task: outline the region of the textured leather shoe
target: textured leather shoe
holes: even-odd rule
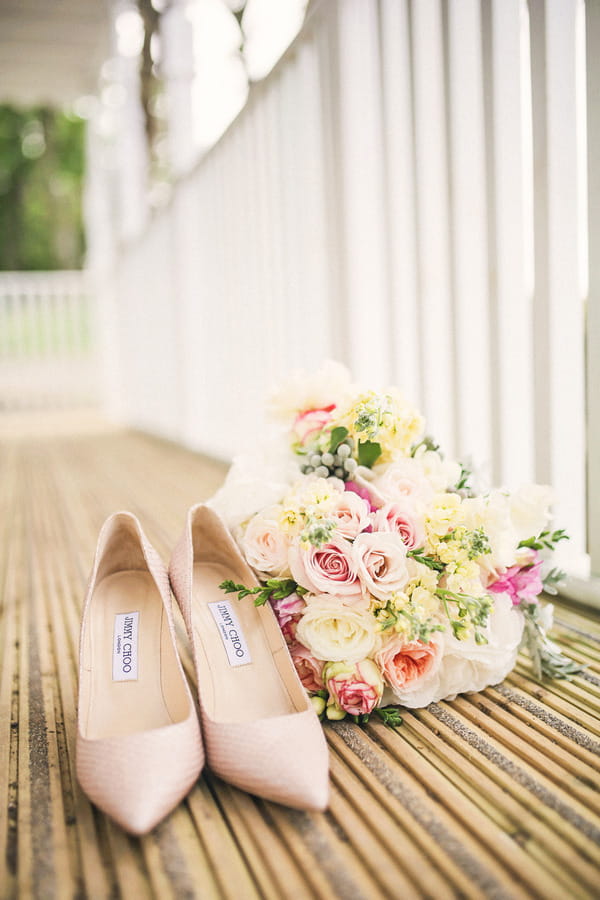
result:
[[[178,804],[197,780],[205,759],[196,709],[177,651],[171,608],[171,596],[166,568],[147,540],[136,517],[123,511],[108,518],[101,531],[83,613],[80,643],[80,669],[76,766],[79,783],[92,802],[128,831],[138,835],[148,832]]]
[[[251,596],[240,601],[224,594],[218,585],[228,578],[249,587],[256,585],[256,579],[219,516],[207,506],[200,504],[189,510],[185,529],[170,562],[171,584],[183,614],[193,648],[197,676],[203,735],[209,767],[221,778],[248,792],[295,808],[324,810],[328,801],[328,751],[322,728],[293,665],[285,641],[269,604],[255,608]]]

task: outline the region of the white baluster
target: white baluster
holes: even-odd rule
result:
[[[174,0],[160,18],[161,51],[162,55],[161,68],[166,81],[169,161],[174,175],[179,175],[187,171],[195,161],[196,151],[194,141],[194,117],[192,103],[192,84],[195,72],[194,53],[193,23],[188,13],[189,0]]]

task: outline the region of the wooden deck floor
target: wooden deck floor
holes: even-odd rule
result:
[[[573,683],[535,684],[523,662],[504,685],[407,715],[397,732],[375,723],[363,729],[343,722],[326,728],[331,750],[332,803],[327,814],[304,814],[257,800],[205,774],[187,800],[149,836],[133,840],[89,805],[74,777],[74,741],[76,722],[76,661],[80,605],[99,527],[109,512],[127,508],[139,515],[150,538],[166,561],[189,504],[209,496],[223,478],[223,468],[173,446],[130,432],[14,438],[0,442],[0,575],[1,583],[0,782],[4,795],[0,810],[0,890],[4,896],[164,898],[292,898],[533,897],[554,898],[599,896],[600,624],[565,606],[557,610],[557,639],[573,657],[590,665]],[[189,671],[188,649],[182,637],[182,651]]]

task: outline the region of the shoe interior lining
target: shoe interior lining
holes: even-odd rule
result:
[[[87,740],[122,736],[169,725],[186,718],[189,712],[189,702],[178,667],[162,599],[153,578],[148,572],[134,570],[117,572],[104,578],[96,587],[89,608],[82,672],[83,685],[80,724],[81,733]],[[138,612],[137,678],[133,680],[113,680],[113,654],[116,616]]]

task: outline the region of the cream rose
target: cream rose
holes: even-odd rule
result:
[[[376,624],[374,618],[365,612],[346,606],[339,598],[328,595],[320,595],[308,599],[307,607],[297,626],[296,634],[297,640],[310,650],[311,654],[317,659],[335,662],[343,661],[354,663],[366,658],[372,651],[376,642]]]
[[[355,541],[353,546],[356,568],[364,589],[380,600],[385,600],[392,592],[403,590],[409,578],[406,555],[406,548],[399,534],[395,532],[374,532],[360,534]]]
[[[250,566],[259,572],[266,573],[280,577],[285,577],[289,575],[288,555],[290,544],[288,536],[281,531],[277,519],[277,509],[273,508],[255,516],[250,521],[241,540],[241,546],[247,561]]]

